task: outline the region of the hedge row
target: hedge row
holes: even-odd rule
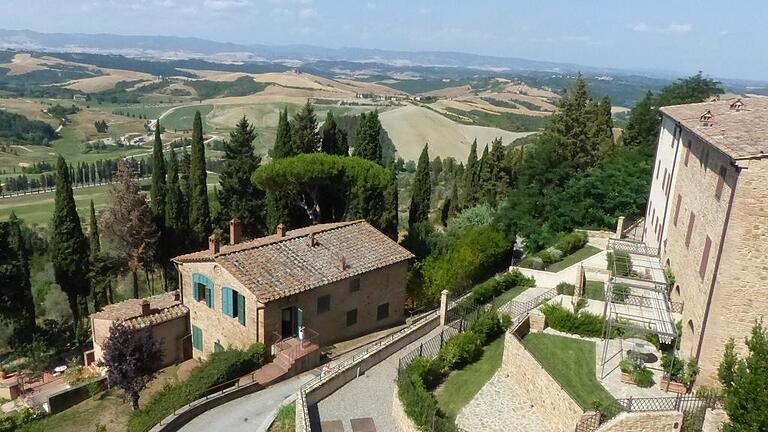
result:
[[[454,431],[456,426],[439,410],[435,396],[432,392],[452,370],[458,370],[479,359],[482,353],[483,346],[502,334],[510,320],[508,315],[500,317],[493,311],[483,311],[470,325],[470,330],[455,335],[444,344],[436,358],[417,357],[398,375],[398,395],[406,413],[421,430],[430,430],[438,432]]]
[[[161,391],[154,395],[144,407],[132,413],[128,423],[128,432],[145,432],[170,414],[175,410],[204,396],[211,387],[231,381],[257,369],[265,363],[267,357],[265,346],[260,343],[255,343],[246,350],[231,349],[211,354],[208,359],[192,371],[190,376],[186,381],[174,384],[166,385]]]
[[[468,298],[468,302],[475,304],[485,304],[494,298],[511,289],[517,287],[535,287],[535,280],[531,277],[527,277],[517,270],[504,273],[491,278],[475,287]]]
[[[603,333],[604,319],[596,315],[586,312],[575,313],[558,304],[552,303],[547,303],[541,307],[541,311],[545,315],[547,325],[556,330],[587,337],[601,337]]]

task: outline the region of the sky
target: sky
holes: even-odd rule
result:
[[[768,80],[768,2],[761,0],[714,1],[710,0],[611,0],[227,0],[0,0],[0,28],[33,30],[43,32],[192,36],[219,41],[249,44],[308,44],[332,48],[355,47],[413,51],[451,51],[629,69],[643,69],[690,74],[700,70],[713,77]]]

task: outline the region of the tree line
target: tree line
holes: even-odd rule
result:
[[[57,138],[55,130],[48,123],[36,120],[30,120],[25,116],[0,109],[0,138],[13,140],[17,140],[21,144],[43,145],[47,146],[53,140]]]

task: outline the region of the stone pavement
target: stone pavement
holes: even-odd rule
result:
[[[499,369],[466,406],[460,410],[457,416],[457,426],[467,431],[502,432],[546,432],[545,425],[529,400],[519,389],[514,386],[508,377],[508,373]]]
[[[321,401],[314,407],[310,407],[310,415],[313,427],[321,422],[340,420],[345,432],[352,432],[351,419],[372,418],[377,432],[395,432],[395,427],[392,421],[392,399],[396,382],[398,364],[401,357],[412,350],[417,348],[419,344],[431,338],[440,333],[441,329],[438,327],[423,337],[384,360]]]

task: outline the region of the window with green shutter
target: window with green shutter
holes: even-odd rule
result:
[[[192,288],[192,292],[194,300],[206,303],[207,306],[212,308],[214,307],[213,290],[213,282],[205,276],[198,273],[194,273],[192,279],[193,284]]]
[[[222,287],[222,313],[233,318],[237,318],[241,325],[245,325],[246,320],[245,317],[245,298],[237,291],[228,287]]]
[[[222,287],[221,291],[222,295],[222,312],[229,317],[233,317],[233,293],[234,291],[230,288],[226,287]]]
[[[245,303],[245,299],[243,295],[236,293],[237,297],[237,317],[241,325],[246,326]]]
[[[192,342],[193,348],[197,349],[202,351],[203,347],[203,334],[201,329],[196,326],[192,325]]]

